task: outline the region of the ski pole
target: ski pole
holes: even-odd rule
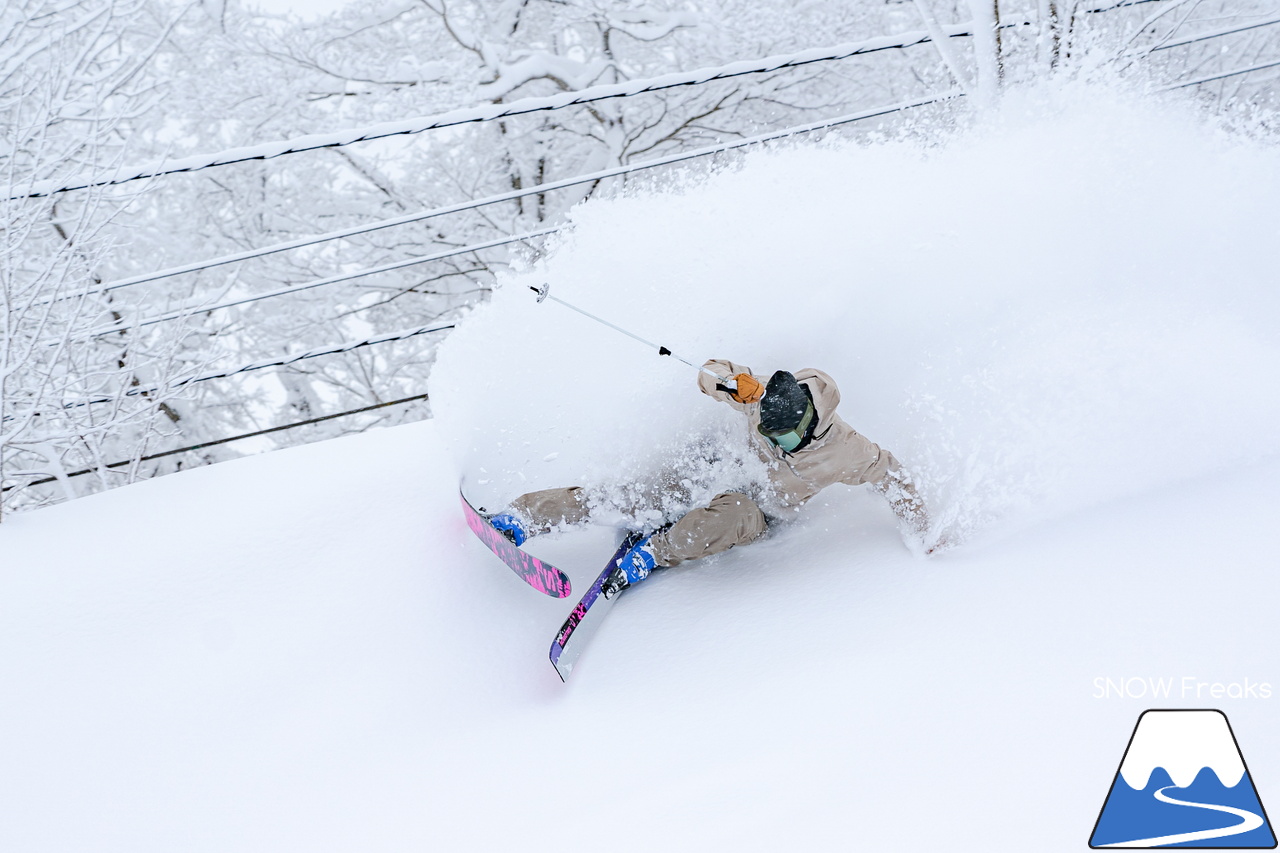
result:
[[[540,288],[531,285],[530,289],[538,294],[538,303],[550,299],[572,310],[625,335],[647,346],[657,349],[660,356],[670,356],[716,379],[719,386],[729,391],[736,391],[736,387],[730,387],[724,383],[733,382],[715,373],[706,367],[697,365],[675,353],[667,347],[654,343],[567,302],[555,296],[549,294],[550,285],[548,281]]]

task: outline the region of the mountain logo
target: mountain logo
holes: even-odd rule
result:
[[[1184,709],[1174,710],[1145,710],[1138,720],[1088,843],[1091,848],[1197,848],[1274,849],[1278,843],[1226,716],[1219,710]]]

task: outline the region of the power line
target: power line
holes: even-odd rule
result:
[[[939,95],[931,95],[911,101],[781,130],[743,139],[678,153],[634,164],[630,164],[467,201],[341,230],[294,240],[120,280],[62,298],[74,299],[187,273],[238,262],[294,249],[358,235],[561,189],[723,152],[729,150],[926,105],[964,96],[957,90]]]
[[[1153,2],[1164,2],[1167,0],[1122,0],[1122,2],[1118,2],[1110,5],[1083,10],[1083,14],[1098,14],[1122,8],[1126,8],[1145,4]]]
[[[418,327],[369,337],[336,345],[313,349],[302,353],[282,356],[272,359],[254,362],[233,369],[206,373],[174,381],[164,386],[148,389],[128,389],[123,396],[135,396],[153,393],[160,390],[172,390],[195,383],[234,376],[242,373],[291,364],[316,357],[347,352],[383,343],[406,340],[421,335],[455,328],[456,324]]]
[[[566,181],[542,185],[529,189],[527,194],[558,188],[698,157],[811,131],[925,105],[963,97],[963,92],[953,91],[948,93],[823,121],[680,154],[658,160],[607,170],[608,174],[595,173]],[[311,358],[348,351],[370,345],[404,339],[431,332],[452,329],[455,325],[421,327],[372,337],[336,346],[249,364],[231,370],[205,374],[180,380],[164,387],[171,389],[198,382],[227,377],[245,372],[284,365]],[[1280,66],[1280,60],[1166,86],[1156,91],[1167,91],[1199,84],[1272,67]],[[337,277],[332,280],[345,280],[436,259],[440,255],[416,258]],[[560,228],[549,228],[543,230],[461,249],[443,255],[463,253],[492,245],[499,245],[545,234],[556,233]],[[123,396],[132,396],[155,393],[159,387],[144,389],[129,389]],[[469,203],[473,207],[505,199],[510,194],[505,194],[501,197],[492,197]],[[316,242],[362,232],[353,230],[315,238]],[[110,401],[115,398],[101,398],[68,405],[70,407]],[[316,287],[333,281],[323,279],[295,288]],[[1135,5],[1158,0],[1137,0],[1114,7]],[[379,228],[401,223],[397,221],[378,223],[373,226]],[[207,264],[230,263],[229,259],[218,259]],[[268,247],[268,251],[283,251],[284,247]],[[115,332],[127,327],[117,327],[100,333]],[[440,215],[436,211],[414,216]],[[266,298],[279,292],[259,296]],[[164,317],[147,322],[159,322]],[[285,292],[295,292],[293,287]],[[114,286],[124,286],[117,282]]]
[[[346,352],[372,345],[409,339],[423,334],[454,329],[456,324],[424,326],[392,332],[340,344],[313,349],[302,353],[281,356],[273,359],[253,362],[239,367],[195,375],[157,386],[129,388],[120,395],[99,397],[62,404],[62,409],[70,409],[116,401],[122,397],[147,396],[167,390],[173,390],[196,383],[229,377],[272,367],[282,366],[313,358]],[[15,416],[4,416],[3,421],[12,420]]]
[[[426,256],[417,256],[353,272],[310,281],[300,284],[226,301],[221,303],[173,311],[145,319],[103,327],[76,337],[72,340],[85,340],[203,313],[215,311],[367,276],[531,239],[560,231],[558,226],[492,240]]]
[[[299,248],[419,221],[477,207],[597,180],[627,171],[608,170],[583,176],[568,183],[558,182],[538,185],[530,188],[496,195],[481,199],[384,220],[366,225],[293,240],[228,255],[149,273],[117,280],[52,301],[80,298],[152,281]],[[885,37],[858,43],[863,48],[860,53],[868,53],[880,50],[911,46],[932,40],[925,33],[908,33],[895,37]],[[1238,27],[1230,28],[1166,44],[1152,50],[1160,50],[1189,43],[1280,22],[1280,18]],[[1112,5],[1083,10],[1084,14],[1101,13],[1163,0],[1126,0]],[[962,37],[970,35],[966,25],[954,25],[947,28],[949,37]],[[1012,28],[1034,23],[1028,20],[1000,24],[1002,28]],[[549,99],[526,99],[507,106],[511,108]],[[594,87],[578,92],[581,96],[610,87]],[[666,78],[649,78],[651,79],[616,85],[636,85]],[[663,165],[673,160],[660,159],[650,162],[652,166]],[[724,77],[712,77],[705,80],[685,83],[680,85],[693,85],[697,82],[706,82]],[[590,103],[590,98],[580,98],[573,103]],[[858,53],[843,53],[838,58],[847,58]],[[819,58],[807,62],[826,61]],[[753,72],[743,71],[731,76]],[[554,97],[563,98],[572,93]],[[95,186],[100,184],[86,184],[82,186]],[[84,188],[77,186],[62,189]],[[551,109],[554,107],[542,107],[539,109]],[[679,75],[665,75],[670,77]],[[880,46],[871,46],[884,43]]]
[[[234,163],[269,159],[288,154],[350,144],[469,123],[485,122],[528,113],[553,110],[599,101],[694,85],[758,73],[765,73],[893,49],[902,49],[933,41],[926,31],[911,32],[752,60],[600,86],[543,97],[522,99],[508,104],[493,104],[459,109],[436,115],[284,140],[234,148],[215,153],[159,162],[60,184],[52,181],[33,183],[26,192],[10,192],[9,199],[39,197],[79,189],[120,184],[139,179],[199,170]],[[1125,0],[1106,6],[1080,10],[1080,14],[1093,14],[1165,0]],[[969,23],[943,26],[942,30],[950,38],[972,36]],[[1025,26],[1034,22],[1025,20],[999,24],[1001,28]]]
[[[318,417],[296,423],[278,426],[226,438],[220,439],[140,457],[138,463],[150,461],[178,454],[196,451],[233,442],[323,422],[343,417],[415,401],[428,399],[428,394],[424,394],[393,400],[343,412]],[[134,460],[125,460],[106,464],[98,467],[79,470],[64,474],[63,479],[94,473],[104,468],[118,468],[134,464]],[[63,478],[52,476],[22,484],[3,487],[4,492],[41,485],[57,481]]]
[[[1280,16],[1270,19],[1196,34],[1165,42],[1157,46],[1150,48],[1149,52],[1155,52],[1233,34],[1280,23]]]
[[[1201,84],[1265,69],[1280,66],[1280,60],[1278,60],[1207,76],[1162,87],[1154,91],[1160,92],[1169,91]]]
[[[758,73],[765,73],[819,62],[834,61],[890,49],[900,49],[931,41],[929,34],[923,30],[856,42],[704,68],[698,70],[593,87],[546,97],[526,98],[507,104],[491,104],[455,110],[442,114],[306,136],[151,164],[80,179],[60,185],[53,181],[35,184],[25,192],[11,192],[10,199],[45,196],[72,190],[120,184],[143,178],[192,171],[234,163],[269,159],[283,155],[330,147],[339,147],[359,142],[476,122],[485,122],[521,114],[552,110],[604,100],[693,85]],[[971,35],[966,24],[943,27],[949,37],[963,37]]]
[[[915,107],[963,97],[963,92],[953,91],[939,95],[932,95],[895,105],[873,109],[721,144],[666,158],[613,170],[618,174],[707,155],[892,113]],[[162,386],[129,389],[123,396],[135,396],[155,393],[161,390],[178,388],[191,383],[227,377],[248,371],[283,365],[310,358],[347,351],[380,343],[405,339],[426,333],[454,328],[453,324],[442,326],[428,326],[380,335],[336,346],[249,364],[233,370],[199,375]],[[67,404],[66,408],[112,401],[112,396]],[[378,267],[363,272],[343,275],[344,280],[379,271]],[[136,323],[131,326],[113,328],[101,334],[121,331],[142,324]],[[428,259],[410,259],[396,263],[402,266]],[[561,229],[549,228],[543,233],[552,233]],[[594,178],[573,179],[579,183]],[[508,243],[521,238],[504,238]],[[198,312],[190,311],[180,316]],[[309,286],[320,286],[313,282]]]

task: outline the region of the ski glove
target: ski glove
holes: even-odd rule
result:
[[[765,386],[749,374],[741,373],[733,377],[736,383],[737,390],[730,393],[732,398],[739,403],[747,404],[759,402],[764,395]]]

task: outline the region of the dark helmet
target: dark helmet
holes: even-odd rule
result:
[[[812,405],[809,393],[789,371],[778,370],[769,379],[760,407],[761,428],[769,432],[782,432],[794,429],[799,425]]]
[[[761,420],[756,430],[773,444],[786,452],[795,452],[803,448],[810,440],[816,427],[817,417],[812,398],[807,388],[799,384],[793,375],[786,371],[776,371],[770,379],[760,406]]]

